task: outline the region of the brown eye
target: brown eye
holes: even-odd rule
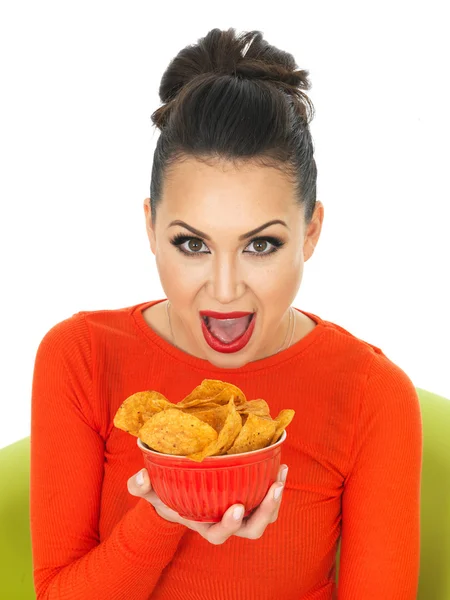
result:
[[[252,241],[244,252],[251,255],[261,257],[265,257],[277,252],[279,248],[283,246],[285,242],[276,237],[272,236],[266,236],[263,238],[259,238]]]
[[[265,240],[259,240],[252,243],[256,252],[263,252],[267,249],[268,245],[268,242]]]
[[[177,234],[174,238],[170,240],[170,243],[176,247],[178,251],[187,256],[199,256],[205,254],[210,254],[209,250],[205,243],[199,238],[197,238],[181,234]]]
[[[188,246],[189,250],[193,252],[197,252],[201,249],[203,242],[202,242],[198,239],[193,238],[188,241]]]

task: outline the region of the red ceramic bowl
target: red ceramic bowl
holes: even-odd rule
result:
[[[148,472],[153,488],[161,500],[168,506],[179,513],[182,517],[192,520],[206,522],[217,522],[221,520],[224,513],[232,504],[244,504],[246,517],[263,500],[270,486],[276,481],[281,459],[281,446],[286,438],[286,431],[284,431],[279,441],[271,446],[246,453],[208,457],[199,463],[183,456],[164,454],[151,450],[138,439],[137,443],[143,454],[145,466]]]

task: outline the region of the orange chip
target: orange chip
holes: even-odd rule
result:
[[[176,406],[182,410],[187,410],[192,408],[201,409],[217,408],[220,404],[214,402],[210,399],[207,398],[203,399],[196,399],[192,400],[186,405],[179,403]]]
[[[234,402],[233,397],[227,405],[228,413],[223,426],[218,435],[217,439],[213,441],[201,451],[188,455],[189,458],[200,463],[205,457],[211,456],[225,454],[229,448],[233,445],[234,441],[242,428],[242,423],[240,415],[237,411]]]
[[[266,401],[262,399],[256,399],[248,401],[241,405],[237,407],[238,411],[242,414],[253,414],[261,417],[266,416],[270,417],[270,410],[268,405]]]
[[[224,424],[229,411],[227,405],[224,406],[216,405],[212,407],[190,407],[182,410],[187,413],[195,416],[202,421],[208,423],[212,427],[219,433],[222,428]]]
[[[234,395],[236,405],[246,401],[245,395],[243,393],[237,386],[219,380],[205,379],[191,393],[178,403],[179,407],[197,406],[201,404],[199,401],[213,402],[219,404],[228,404],[232,394]]]
[[[193,415],[188,414],[178,409],[169,408],[169,409],[154,414],[142,427],[139,432],[139,438],[152,449],[163,453],[177,455],[187,455],[201,451],[212,442],[218,439],[218,433],[209,425]]]
[[[295,411],[291,409],[285,409],[280,411],[279,415],[277,416],[275,420],[277,423],[277,427],[273,436],[271,443],[272,444],[276,443],[280,438],[282,434],[285,429],[290,423],[295,415]]]
[[[227,384],[217,395],[213,397],[213,402],[223,405],[227,405],[232,397],[234,398],[234,402],[236,407],[243,406],[246,402],[246,398],[242,391],[237,387],[231,384]]]
[[[277,427],[277,422],[267,418],[258,416],[254,414],[249,414],[246,421],[231,447],[226,454],[234,454],[248,452],[266,447],[270,445]]]
[[[125,431],[137,437],[140,429],[148,418],[167,407],[173,407],[174,405],[168,401],[166,397],[155,391],[142,391],[129,396],[120,406],[115,415],[113,422],[116,427]]]

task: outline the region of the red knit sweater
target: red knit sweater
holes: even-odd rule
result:
[[[147,302],[123,309],[80,312],[50,328],[37,349],[32,388],[31,467],[31,527],[35,585],[38,600],[234,600],[330,600],[335,596],[335,552],[341,535],[338,600],[415,600],[419,569],[419,512],[422,448],[422,424],[417,393],[409,377],[377,348],[336,325],[304,310],[317,324],[316,328],[287,350],[237,369],[221,369],[176,348],[158,336],[147,324],[141,312],[153,303]],[[155,389],[177,403],[205,378],[220,379],[239,385],[248,398],[265,398],[274,416],[284,407],[297,410],[282,451],[282,461],[290,467],[278,520],[256,541],[231,536],[223,545],[212,545],[195,532],[161,518],[150,504],[127,493],[127,479],[144,466],[136,438],[113,426],[114,414],[125,398],[138,391]]]

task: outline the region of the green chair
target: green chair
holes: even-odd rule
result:
[[[424,443],[421,498],[421,556],[418,600],[450,600],[450,400],[424,390],[417,388],[422,411]],[[0,598],[7,600],[22,600],[35,599],[32,572],[32,560],[29,527],[29,437],[0,450],[0,562],[2,573],[0,580]],[[337,581],[339,570],[339,548],[337,558]]]

